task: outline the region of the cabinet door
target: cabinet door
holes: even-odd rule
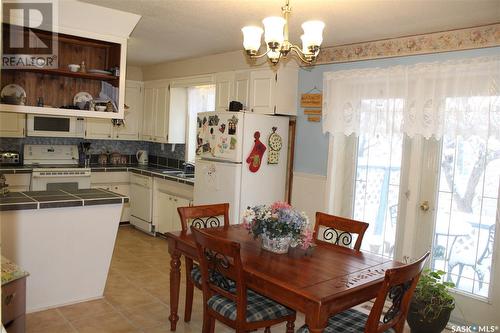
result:
[[[142,125],[142,116],[143,100],[142,95],[143,91],[142,86],[139,82],[135,82],[127,81],[125,92],[125,101],[126,107],[124,111],[124,121],[123,125],[115,127],[114,133],[115,139],[126,140],[138,140],[140,137],[140,125]]]
[[[234,94],[233,90],[234,86],[235,72],[223,72],[215,75],[216,86],[215,103],[215,111],[226,111],[229,106],[229,102],[234,99]]]
[[[155,229],[157,232],[164,233],[172,230],[173,222],[172,217],[174,216],[173,211],[174,211],[173,204],[172,196],[171,195],[161,191],[157,191],[156,194],[156,199],[157,211],[156,209],[157,219]],[[180,230],[180,224],[179,226],[177,230]]]
[[[186,140],[187,103],[188,95],[188,88],[174,88],[176,87],[170,89],[169,94],[169,100],[168,119],[167,124],[168,122],[167,142],[170,143],[180,144],[184,144]]]
[[[98,139],[108,139],[112,138],[113,134],[113,125],[111,119],[91,118],[86,118],[86,123],[85,138]]]
[[[24,114],[14,113],[8,112],[0,112],[0,137],[25,137],[26,115]]]
[[[127,196],[130,196],[130,185],[126,184],[112,184],[110,190],[116,193]],[[126,203],[124,203],[121,217],[120,222],[125,222],[130,221],[130,202]]]
[[[179,197],[172,195],[171,198],[172,201],[171,218],[172,223],[169,231],[181,230],[180,229],[181,227],[180,222],[180,218],[177,209],[179,207],[183,207],[190,206],[191,202],[189,200]]]
[[[251,112],[266,114],[274,114],[274,95],[276,79],[276,75],[273,71],[269,70],[259,70],[257,71],[251,71],[250,76],[250,92],[249,107]]]
[[[143,120],[142,136],[143,140],[153,141],[154,126],[154,122],[156,121],[156,108],[157,94],[158,92],[156,88],[144,87]]]
[[[244,108],[249,109],[249,99],[248,101],[249,93],[249,85],[250,75],[248,71],[241,72],[236,72],[234,82],[234,100],[235,100],[243,104]]]
[[[170,104],[169,97],[169,87],[162,87],[160,88],[155,88],[156,92],[157,98],[155,117],[153,141],[158,142],[166,143],[168,138],[168,126],[169,104]]]

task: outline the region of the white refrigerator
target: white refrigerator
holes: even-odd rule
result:
[[[289,121],[288,117],[264,115],[244,112],[207,112],[198,114],[197,125],[197,155],[195,171],[194,200],[194,205],[223,203],[228,202],[230,206],[230,224],[241,223],[241,213],[249,206],[260,204],[267,204],[277,201],[284,201],[287,173],[288,135]]]

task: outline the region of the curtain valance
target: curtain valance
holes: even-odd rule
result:
[[[388,68],[378,68],[329,72],[324,74],[323,119],[323,131],[334,134],[357,135],[365,131],[383,135],[395,131],[401,131],[411,137],[421,135],[426,138],[434,137],[439,140],[445,132],[462,136],[477,135],[486,137],[492,134],[500,138],[500,57],[494,56],[430,63],[423,63],[407,66],[396,66]]]

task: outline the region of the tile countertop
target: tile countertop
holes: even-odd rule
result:
[[[135,173],[144,175],[168,180],[190,185],[194,185],[194,179],[192,178],[182,177],[171,174],[165,174],[164,171],[171,170],[176,170],[172,168],[158,166],[122,165],[113,166],[91,165],[90,167],[92,172],[125,172],[129,171]],[[0,173],[9,174],[14,174],[31,173],[34,167],[32,166],[0,166]],[[79,166],[74,166],[77,168],[82,168]],[[35,167],[44,167],[43,165]]]
[[[29,275],[29,273],[24,271],[18,266],[17,265],[6,258],[2,256],[1,257],[1,284],[4,285],[15,280],[22,278]]]
[[[0,211],[23,210],[31,210],[51,208],[74,207],[124,203],[129,201],[128,197],[109,191],[102,189],[83,189],[79,190],[66,190],[44,191],[10,192],[4,196],[0,196]]]

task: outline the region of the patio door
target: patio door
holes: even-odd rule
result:
[[[417,255],[430,248],[432,252],[429,268],[445,271],[447,280],[455,283],[454,293],[456,297],[457,307],[453,315],[457,319],[467,324],[488,325],[500,325],[500,270],[495,265],[498,258],[497,233],[499,223],[500,141],[493,136],[483,139],[473,135],[467,138],[451,136],[445,134],[441,141],[428,140],[424,143],[420,193],[417,213],[415,217],[416,235],[420,235],[420,241],[415,243],[413,254]]]

